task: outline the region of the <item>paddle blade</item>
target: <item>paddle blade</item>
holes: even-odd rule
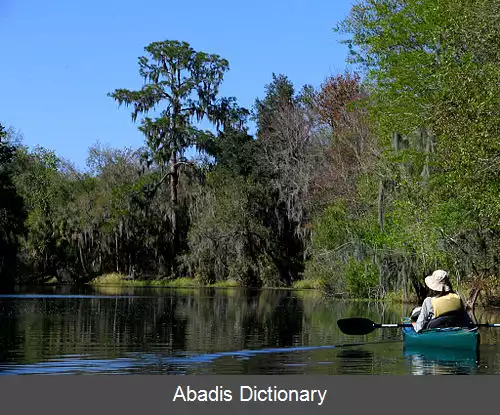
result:
[[[355,317],[356,318],[351,318],[341,319],[337,321],[337,325],[342,332],[349,335],[363,335],[371,333],[376,328],[375,323],[368,319]]]

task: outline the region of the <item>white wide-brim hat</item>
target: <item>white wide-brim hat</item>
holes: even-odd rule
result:
[[[425,283],[431,290],[439,292],[444,291],[449,291],[450,289],[447,280],[448,275],[446,271],[442,270],[435,270],[432,275],[425,277]]]

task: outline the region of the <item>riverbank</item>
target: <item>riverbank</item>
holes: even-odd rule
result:
[[[167,280],[135,280],[122,274],[116,273],[109,273],[95,278],[88,283],[91,286],[104,288],[109,287],[130,287],[153,288],[171,288],[186,289],[201,288],[234,289],[242,289],[249,288],[234,280],[221,281],[211,284],[204,283],[200,280],[184,277]],[[361,302],[370,301],[401,304],[413,304],[417,301],[412,295],[408,296],[404,296],[402,292],[394,292],[388,293],[382,298],[349,298],[348,293],[334,293],[327,291],[320,280],[314,280],[308,279],[297,281],[291,286],[287,287],[283,286],[263,286],[259,289],[282,291],[302,291],[315,292],[326,297],[342,299],[346,299],[356,302]]]
[[[109,273],[95,278],[89,282],[90,285],[97,286],[105,286],[114,285],[136,287],[158,287],[181,288],[246,288],[242,284],[235,280],[229,280],[221,281],[211,284],[207,284],[199,280],[191,278],[183,277],[175,279],[167,279],[136,280],[119,273]],[[295,283],[290,287],[268,286],[261,287],[266,289],[303,290],[314,290],[323,291],[319,281],[306,280],[302,280]]]
[[[233,280],[220,281],[212,284],[208,284],[204,283],[200,280],[184,277],[173,279],[134,280],[124,274],[114,273],[109,273],[95,278],[88,283],[95,287],[104,286],[137,287],[180,288],[216,288],[223,289],[246,288],[237,281]],[[327,291],[319,280],[306,279],[295,282],[292,286],[288,287],[270,286],[263,286],[262,289],[283,290],[308,291],[315,291],[320,292],[329,297],[346,298],[352,301],[379,301],[391,303],[397,303],[416,304],[417,300],[416,296],[412,294],[404,295],[404,292],[389,292],[384,294],[382,298],[351,298],[345,293],[332,293]],[[491,284],[480,293],[476,306],[495,307],[500,304],[500,292],[495,284]],[[458,291],[465,299],[470,290],[469,286],[462,284],[458,289]]]

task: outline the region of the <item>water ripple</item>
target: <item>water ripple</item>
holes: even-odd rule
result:
[[[339,349],[370,344],[393,343],[398,341],[388,341],[384,342],[358,343],[350,343],[331,345],[255,349],[250,349],[200,354],[190,354],[186,353],[175,356],[167,356],[151,353],[130,353],[125,357],[109,359],[91,359],[84,355],[66,355],[34,364],[0,364],[0,375],[27,374],[57,374],[100,373],[129,373],[141,368],[152,366],[157,366],[169,368],[178,373],[180,368],[184,368],[184,372],[191,367],[206,364],[225,357],[241,360],[245,360],[258,355],[271,354],[301,353],[325,349]],[[293,363],[284,363],[284,366],[293,367],[303,367],[309,364],[298,362]],[[324,365],[331,364],[331,362],[320,361],[314,363]]]

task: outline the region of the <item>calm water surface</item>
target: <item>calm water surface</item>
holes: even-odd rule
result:
[[[325,298],[318,293],[265,290],[260,291],[209,289],[126,288],[110,287],[101,288],[47,287],[0,294],[0,374],[81,374],[102,373],[185,374],[500,374],[500,348],[498,344],[499,329],[481,329],[481,344],[478,356],[469,353],[427,352],[404,350],[400,332],[396,329],[379,329],[367,336],[345,336],[336,327],[336,319],[355,316],[367,317],[378,322],[399,323],[410,307],[376,303],[340,301]],[[500,322],[500,311],[478,310],[476,315],[481,322]]]

